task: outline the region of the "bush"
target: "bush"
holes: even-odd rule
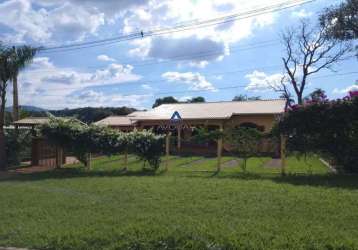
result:
[[[88,126],[76,120],[67,120],[54,118],[47,124],[43,125],[40,129],[40,133],[48,139],[52,144],[60,146],[74,153],[74,154],[82,163],[87,164],[87,157],[89,153],[94,153],[107,155],[109,156],[115,154],[126,152],[136,154],[139,158],[145,162],[148,162],[150,167],[155,170],[159,167],[161,154],[162,156],[164,152],[164,146],[163,148],[164,137],[153,134],[151,131],[146,131],[125,133],[112,129],[94,125]]]
[[[260,142],[264,135],[260,131],[255,128],[245,127],[239,127],[235,128],[229,129],[225,131],[225,140],[230,143],[233,148],[233,152],[243,159],[241,166],[244,172],[246,170],[247,160],[251,157],[258,156],[259,152],[259,146]]]
[[[5,130],[6,149],[7,161],[7,165],[10,166],[19,166],[20,162],[24,160],[28,160],[30,159],[31,149],[31,133],[28,132],[30,131],[25,131],[19,130],[17,134],[17,136],[14,130]]]
[[[164,153],[164,136],[160,135],[156,135],[150,131],[144,131],[146,130],[140,132],[136,131],[132,132],[127,135],[128,144],[130,145],[129,152],[136,154],[139,158],[145,162],[148,162],[151,167],[155,170],[159,168],[160,162],[160,158]]]
[[[289,135],[287,149],[290,151],[297,151],[301,153],[318,153],[324,155],[333,160],[334,164],[341,167],[346,172],[358,172],[358,97],[351,96],[341,100],[317,102],[312,102],[299,106],[295,106],[285,114],[279,123],[279,128],[280,132]]]

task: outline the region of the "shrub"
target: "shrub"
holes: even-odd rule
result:
[[[156,135],[150,131],[144,131],[146,130],[140,132],[136,131],[132,132],[127,135],[127,138],[129,146],[129,152],[130,152],[136,155],[145,162],[148,162],[151,167],[155,170],[159,168],[160,162],[160,158],[164,153],[164,136],[160,135]]]
[[[150,167],[155,170],[159,167],[160,162],[160,158],[164,151],[163,143],[164,137],[159,135],[155,135],[150,131],[123,133],[119,131],[104,127],[94,125],[88,126],[76,120],[67,120],[54,118],[47,124],[43,125],[40,129],[41,134],[47,138],[51,143],[65,148],[71,151],[82,163],[87,164],[87,157],[88,153],[95,153],[107,155],[109,156],[115,154],[122,153],[126,151],[137,155],[142,160],[149,163]]]
[[[25,131],[19,130],[17,134],[16,134],[14,130],[5,130],[6,149],[7,161],[7,165],[10,166],[18,166],[21,162],[23,160],[27,160],[30,158],[31,146],[31,135],[32,134],[27,131]]]
[[[351,96],[342,100],[315,102],[299,106],[295,106],[285,114],[279,123],[279,130],[289,136],[287,148],[290,151],[297,151],[304,154],[309,153],[318,153],[324,155],[333,160],[334,164],[341,167],[345,172],[358,172],[358,165],[357,167],[358,158],[358,98]]]
[[[225,131],[225,139],[233,148],[233,152],[243,159],[241,166],[244,172],[246,170],[247,160],[251,157],[258,156],[259,152],[259,146],[260,142],[263,137],[262,131],[261,133],[257,128],[243,127],[229,129]]]

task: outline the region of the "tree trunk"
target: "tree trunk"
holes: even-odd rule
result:
[[[16,75],[13,79],[13,121],[15,121],[19,120],[19,109],[18,92],[18,80]]]
[[[301,105],[303,104],[303,100],[302,93],[297,93],[297,102],[300,106]]]
[[[6,154],[5,141],[4,127],[5,119],[5,112],[6,94],[5,83],[1,82],[2,85],[0,89],[1,96],[0,113],[0,170],[5,170],[7,166]]]
[[[5,148],[5,137],[3,128],[0,128],[0,171],[6,169],[7,163]]]

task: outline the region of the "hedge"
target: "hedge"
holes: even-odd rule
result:
[[[160,162],[160,158],[164,153],[164,135],[156,135],[150,131],[134,131],[129,133],[125,133],[112,129],[95,125],[91,125],[89,126],[74,119],[66,120],[58,118],[51,118],[49,122],[41,126],[39,133],[46,138],[53,144],[67,149],[74,153],[78,160],[85,164],[87,163],[87,157],[88,153],[103,154],[108,156],[126,152],[131,153],[136,155],[145,162],[148,162],[150,167],[155,170],[159,167]]]

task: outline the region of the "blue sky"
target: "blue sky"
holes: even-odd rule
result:
[[[0,2],[0,39],[6,44],[28,44],[47,47],[104,39],[144,31],[143,38],[90,48],[57,52],[40,52],[30,67],[20,75],[20,105],[33,105],[51,109],[91,106],[132,106],[138,108],[150,108],[156,98],[171,95],[181,100],[196,96],[204,96],[207,101],[231,100],[235,95],[242,94],[267,98],[277,98],[279,94],[267,87],[267,82],[278,80],[283,72],[281,58],[284,54],[279,35],[285,28],[297,25],[301,18],[308,18],[315,24],[319,12],[325,8],[341,1],[317,0],[311,3],[277,12],[270,13],[206,28],[194,29],[151,37],[145,35],[148,31],[159,28],[169,27],[195,20],[206,20],[286,2],[282,0],[259,0],[255,1],[239,0],[127,0],[120,1],[81,0],[9,0]],[[358,76],[357,69],[358,62],[355,57],[334,67],[336,72],[324,71],[310,77],[306,94],[316,88],[324,88],[331,99],[344,96],[349,89],[357,88],[356,83]]]

